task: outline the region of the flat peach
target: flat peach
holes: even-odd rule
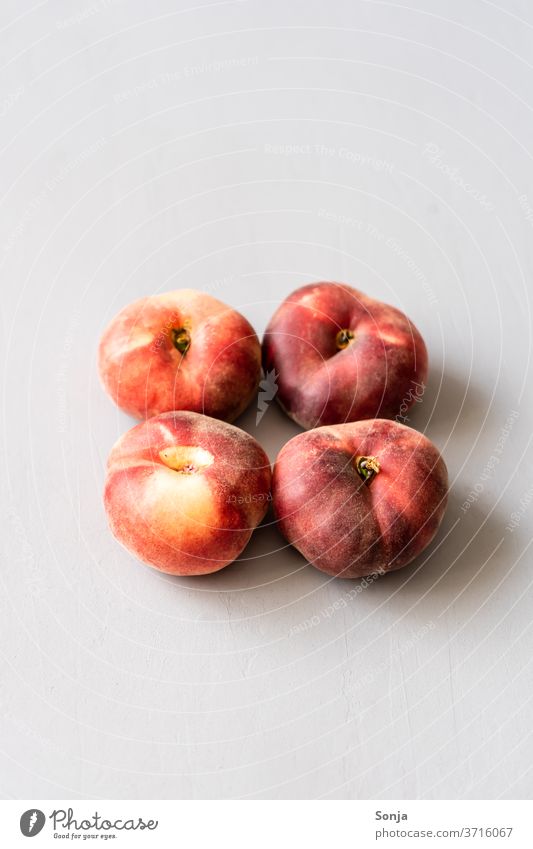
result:
[[[289,416],[306,429],[318,426],[378,417],[393,418],[403,415],[423,393],[428,369],[427,351],[420,333],[402,312],[342,283],[322,282],[305,286],[295,291],[281,304],[268,325],[263,342],[263,365],[265,372],[276,372],[278,388],[276,399]]]
[[[98,355],[100,376],[105,389],[122,410],[141,420],[171,410],[189,410],[232,422],[246,409],[256,393],[260,377],[260,345],[252,326],[239,312],[207,294],[185,289],[140,299],[124,308],[112,321],[102,335]]]
[[[436,447],[423,434],[396,422],[378,419],[317,428],[293,437],[281,450],[275,462],[272,489],[274,510],[283,536],[311,563],[328,574],[345,578],[356,578],[374,573],[396,570],[408,564],[426,548],[434,537],[444,514],[447,500],[448,480],[446,467]]]
[[[116,538],[139,559],[161,571],[176,575],[197,575],[217,571],[228,565],[243,551],[253,531],[265,515],[270,498],[271,468],[266,454],[254,438],[230,424],[192,412],[179,411],[165,413],[147,420],[128,431],[114,446],[109,457],[104,502],[110,527]]]

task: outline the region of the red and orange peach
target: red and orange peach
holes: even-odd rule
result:
[[[125,307],[111,322],[104,332],[99,347],[99,371],[104,388],[122,410],[141,420],[170,410],[189,410],[231,422],[245,410],[256,393],[260,377],[260,346],[255,332],[247,319],[234,309],[205,293],[184,289],[140,299]]]
[[[271,467],[266,454],[253,437],[230,424],[192,412],[176,411],[156,416],[132,428],[117,441],[109,456],[104,501],[110,527],[117,540],[139,559],[161,571],[175,575],[200,575],[222,569],[238,557],[248,542],[253,531],[265,515],[270,498]]]

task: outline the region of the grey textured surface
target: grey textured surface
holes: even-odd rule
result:
[[[0,104],[2,193],[0,207],[2,414],[2,561],[0,603],[0,791],[4,797],[497,798],[530,797],[533,784],[531,586],[531,281],[533,270],[532,9],[525,1],[493,3],[283,2],[143,3],[139,2],[31,3],[4,0],[1,12],[2,75]],[[298,285],[316,279],[341,279],[404,309],[421,329],[430,350],[431,381],[410,422],[438,443],[453,480],[450,507],[438,540],[416,564],[359,592],[355,583],[333,581],[305,564],[268,525],[257,532],[241,561],[211,579],[174,580],[136,564],[108,534],[100,494],[107,451],[132,421],[115,409],[98,384],[94,355],[102,327],[121,306],[140,295],[184,286],[205,289],[242,310],[261,333],[278,301]],[[274,454],[298,429],[272,404],[257,427],[253,408],[239,422]]]

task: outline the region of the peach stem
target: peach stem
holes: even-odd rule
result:
[[[350,329],[346,328],[340,330],[336,335],[336,346],[340,351],[346,348],[354,338],[355,335]]]
[[[376,457],[370,456],[357,456],[355,462],[356,470],[365,483],[369,483],[373,478],[377,474],[380,472],[380,464]]]
[[[174,346],[180,353],[185,354],[190,346],[191,340],[189,332],[184,328],[177,329],[173,327],[171,334],[172,343]]]

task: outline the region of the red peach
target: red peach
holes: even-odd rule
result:
[[[436,534],[446,508],[448,484],[446,467],[436,447],[423,435],[408,427],[389,420],[377,419],[317,428],[296,436],[283,447],[275,463],[272,486],[274,511],[283,535],[309,562],[330,575],[351,578],[399,569],[409,563],[426,548]]]
[[[125,307],[111,322],[103,334],[99,348],[99,371],[104,388],[122,410],[141,420],[171,410],[190,410],[231,422],[244,411],[256,393],[260,377],[260,345],[252,326],[239,312],[205,293],[185,289],[140,299]]]
[[[427,351],[420,333],[403,313],[344,284],[328,282],[305,285],[294,292],[281,304],[268,325],[263,342],[263,365],[265,372],[275,371],[278,376],[277,400],[288,415],[304,428],[377,417],[393,418],[405,412],[422,393],[427,376]]]
[[[265,515],[270,497],[271,468],[266,454],[253,437],[230,424],[192,412],[181,411],[162,414],[135,426],[120,438],[110,453],[104,495],[104,502],[110,527],[117,540],[141,560],[161,571],[176,575],[197,575],[217,571],[228,565],[243,551],[254,529]]]

